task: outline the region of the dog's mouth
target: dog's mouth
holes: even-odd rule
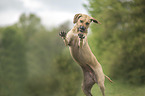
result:
[[[86,28],[83,26],[81,26],[77,29],[81,32],[84,32]]]

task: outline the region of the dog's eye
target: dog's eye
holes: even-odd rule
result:
[[[87,25],[89,25],[88,21],[86,24]]]
[[[80,23],[83,23],[83,20],[80,20]]]

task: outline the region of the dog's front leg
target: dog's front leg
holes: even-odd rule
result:
[[[63,31],[62,30],[59,34],[62,38],[66,46],[70,44],[69,43],[66,37],[67,33]]]
[[[79,38],[80,38],[79,43],[80,44],[78,44],[81,49],[84,44],[86,42],[84,40],[85,36],[82,34],[78,34]]]

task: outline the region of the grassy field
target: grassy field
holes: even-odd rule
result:
[[[106,93],[105,91],[106,95],[107,96],[145,96],[145,85],[139,86],[135,86],[128,84],[121,83],[118,81],[114,81],[114,83],[110,83],[106,78],[105,84],[106,88]],[[98,86],[96,85],[98,84],[95,84],[92,89],[92,92],[93,96],[102,96],[101,92]],[[77,95],[80,96],[85,96],[82,91]]]

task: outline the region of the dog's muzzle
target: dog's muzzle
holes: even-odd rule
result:
[[[83,26],[81,26],[78,28],[80,32],[84,32],[86,28]]]

